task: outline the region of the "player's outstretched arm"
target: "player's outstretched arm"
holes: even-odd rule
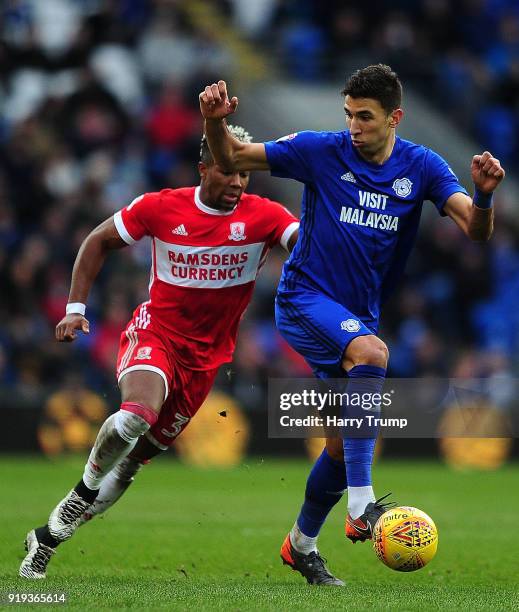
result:
[[[86,303],[91,288],[104,262],[106,255],[111,250],[121,248],[128,245],[120,238],[112,217],[102,223],[89,234],[83,242],[80,248],[73,267],[71,286],[68,300],[69,310],[81,310],[81,305]],[[89,333],[89,322],[81,312],[69,312],[56,326],[55,335],[57,340],[61,342],[70,342],[76,339],[78,329],[85,333]],[[79,304],[79,308],[72,306]]]
[[[499,160],[493,157],[490,152],[486,151],[482,154],[473,156],[471,167],[471,173],[475,189],[474,197],[472,199],[462,193],[456,193],[449,197],[443,211],[452,218],[471,240],[482,242],[489,240],[493,231],[494,212],[492,205],[493,193],[505,177],[505,171],[501,166]]]
[[[199,95],[200,109],[205,121],[204,126],[210,150],[217,164],[228,171],[269,170],[264,144],[260,143],[242,143],[231,135],[227,129],[226,122],[226,117],[235,112],[238,105],[238,97],[229,98],[225,81],[220,80],[217,84],[208,85]]]

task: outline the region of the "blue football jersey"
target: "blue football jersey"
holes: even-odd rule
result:
[[[391,156],[381,165],[365,161],[352,145],[349,132],[318,132],[304,131],[264,144],[272,175],[297,180],[304,183],[299,240],[284,266],[279,288],[279,294],[305,288],[321,292],[344,306],[372,328],[378,325],[380,306],[394,288],[402,273],[414,242],[424,200],[431,200],[441,214],[446,200],[455,192],[467,193],[443,158],[428,148],[397,137]]]

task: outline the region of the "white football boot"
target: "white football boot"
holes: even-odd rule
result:
[[[49,516],[48,527],[51,536],[60,542],[67,540],[72,536],[79,525],[83,514],[93,505],[82,498],[72,489],[68,494],[56,507]]]
[[[46,569],[51,557],[55,553],[55,549],[38,542],[36,535],[35,530],[31,530],[27,535],[25,541],[25,548],[28,553],[20,565],[19,576],[30,579],[44,579],[46,576]]]

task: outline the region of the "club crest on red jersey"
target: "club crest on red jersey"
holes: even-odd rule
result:
[[[230,224],[230,235],[228,236],[228,240],[239,241],[246,239],[245,230],[245,222],[236,222]]]

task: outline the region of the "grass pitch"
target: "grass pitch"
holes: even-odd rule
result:
[[[43,524],[51,509],[81,476],[83,459],[69,458],[57,461],[23,458],[0,458],[0,487],[3,511],[0,526],[0,589],[5,603],[6,592],[31,593],[67,592],[67,607],[83,610],[153,609],[212,611],[217,610],[385,610],[389,611],[464,610],[519,610],[519,532],[517,528],[519,501],[519,466],[515,463],[494,473],[456,473],[437,463],[380,461],[374,469],[376,491],[381,495],[392,490],[398,503],[418,506],[432,516],[439,529],[439,554],[424,570],[408,574],[391,571],[377,560],[369,543],[353,545],[343,537],[344,501],[334,509],[321,534],[320,548],[332,571],[347,582],[346,589],[308,587],[301,576],[280,563],[279,548],[298,511],[309,466],[308,462],[250,459],[245,465],[229,470],[197,470],[164,458],[143,469],[126,495],[113,509],[80,529],[74,538],[60,547],[49,565],[47,581],[26,581],[17,577],[19,563],[24,556],[22,542],[29,528]],[[40,610],[58,607],[34,604]]]

